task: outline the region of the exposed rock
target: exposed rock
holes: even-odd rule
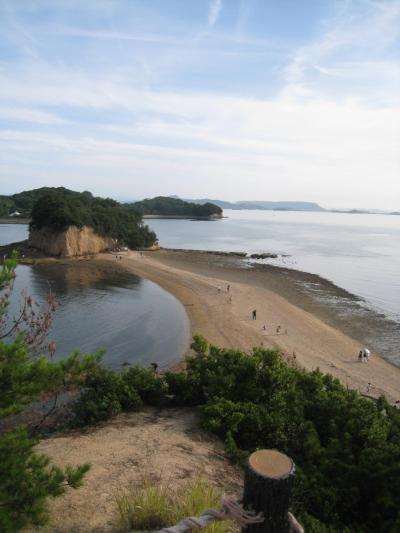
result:
[[[254,253],[250,255],[250,258],[255,259],[262,259],[271,258],[275,259],[279,257],[278,254],[274,253]]]
[[[109,237],[103,237],[95,233],[92,228],[85,226],[81,229],[75,226],[70,226],[66,231],[56,231],[52,228],[44,227],[39,230],[35,229],[30,230],[28,243],[30,247],[38,249],[44,252],[48,255],[60,257],[64,257],[79,256],[89,254],[94,254],[116,248],[116,240]]]

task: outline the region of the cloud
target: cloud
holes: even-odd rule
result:
[[[71,28],[63,28],[57,31],[67,36],[94,39],[105,40],[128,41],[147,43],[181,45],[183,41],[179,39],[168,36],[158,35],[143,35],[121,32],[99,31]]]
[[[208,26],[213,27],[216,23],[218,18],[222,7],[222,0],[211,0],[208,16]]]
[[[31,122],[36,124],[59,125],[63,124],[64,125],[70,123],[56,114],[45,111],[23,107],[8,107],[4,108],[0,107],[0,119],[15,122]]]
[[[308,98],[322,95],[331,98],[349,97],[349,94],[374,104],[385,104],[389,101],[399,101],[400,66],[398,60],[398,45],[400,34],[400,3],[389,1],[375,2],[371,1],[364,4],[364,9],[360,11],[356,2],[345,2],[336,16],[324,22],[320,35],[312,41],[294,50],[291,59],[284,69],[285,86],[283,90],[287,96]]]
[[[251,74],[248,61],[234,60],[234,71],[225,70],[227,58],[214,53],[214,49],[233,54],[244,49],[250,54],[276,48],[275,44],[251,31],[250,19],[246,24],[246,35],[215,28],[209,32],[212,36],[190,43],[191,27],[170,38],[154,31],[131,33],[124,24],[107,26],[93,24],[89,30],[60,29],[52,34],[49,43],[60,43],[76,52],[64,61],[56,46],[56,59],[43,53],[48,42],[34,32],[35,45],[47,60],[5,58],[0,64],[0,159],[2,186],[12,190],[20,180],[31,177],[32,185],[55,184],[92,189],[99,194],[139,196],[176,193],[188,197],[209,195],[233,200],[254,197],[275,199],[312,200],[328,205],[363,207],[367,205],[397,209],[400,200],[398,140],[400,136],[399,68],[394,46],[399,12],[388,4],[368,2],[368,12],[348,11],[353,4],[345,2],[339,14],[322,25],[319,35],[300,46],[285,42],[285,50],[273,64],[271,82],[276,84],[275,92],[253,91]],[[203,78],[203,73],[213,75],[220,68],[224,71],[215,90]],[[209,24],[216,24],[222,4],[214,1],[210,4]],[[141,74],[141,63],[153,72],[162,69],[155,82]],[[82,37],[80,42],[69,39],[59,41],[53,34]],[[165,53],[168,42],[185,44]],[[189,69],[202,63],[205,71]],[[166,67],[164,63],[169,54],[173,57]],[[192,75],[195,83],[184,84]],[[87,53],[85,64],[79,60]],[[271,66],[263,57],[262,65]],[[260,68],[260,61],[251,67]]]

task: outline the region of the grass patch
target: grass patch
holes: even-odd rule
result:
[[[196,479],[187,482],[181,488],[174,490],[167,485],[160,484],[156,485],[146,480],[141,487],[136,487],[117,497],[118,517],[119,530],[124,532],[134,530],[155,530],[174,525],[181,520],[189,516],[198,516],[208,508],[220,509],[222,493],[215,488],[207,481],[200,479]],[[233,524],[230,520],[222,522],[215,522],[204,530],[209,533],[224,533],[233,530]]]

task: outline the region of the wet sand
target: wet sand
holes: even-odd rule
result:
[[[247,351],[256,346],[279,348],[288,360],[310,370],[318,368],[339,378],[344,385],[373,397],[385,394],[390,402],[400,399],[400,369],[383,359],[373,349],[371,359],[367,364],[358,362],[357,355],[368,336],[367,324],[380,318],[368,314],[351,295],[316,276],[274,267],[257,266],[252,267],[243,260],[235,256],[162,250],[157,252],[131,252],[125,255],[119,265],[136,274],[154,281],[177,297],[184,305],[190,318],[192,334],[201,334],[214,344],[229,348],[236,348]],[[317,282],[323,285],[319,288],[329,300],[341,298],[341,306],[348,307],[346,314],[312,293]],[[251,314],[253,309],[257,309],[257,319],[252,321]],[[112,261],[112,256],[104,254],[100,258]]]

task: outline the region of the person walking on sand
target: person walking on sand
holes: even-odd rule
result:
[[[227,287],[227,291],[229,294],[230,290],[230,284],[228,284]]]
[[[279,324],[278,327],[276,329],[276,334],[280,334],[281,328],[281,327]]]
[[[363,349],[365,350],[363,350],[365,362],[368,362],[369,360],[369,358],[371,354],[369,349],[365,348]]]
[[[254,310],[252,312],[252,319],[255,320],[256,320],[257,316],[257,312],[258,311]]]
[[[362,363],[363,361],[363,350],[360,350],[358,356],[358,361]]]

